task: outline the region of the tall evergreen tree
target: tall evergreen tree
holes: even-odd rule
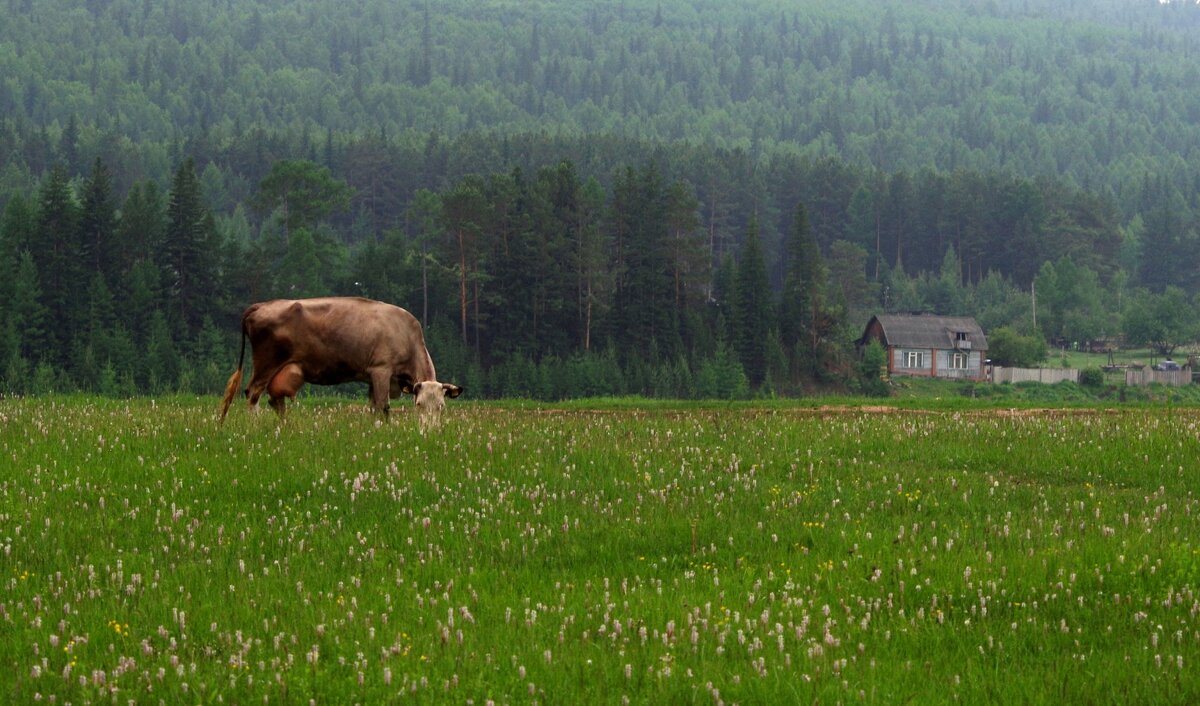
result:
[[[57,165],[48,174],[40,190],[38,216],[31,252],[36,266],[48,320],[55,323],[46,330],[47,362],[62,369],[65,365],[72,342],[77,333],[82,316],[73,296],[83,284],[79,235],[79,210],[74,200],[65,166]]]
[[[530,293],[532,308],[529,324],[535,336],[533,342],[534,354],[566,357],[577,342],[575,309],[572,305],[575,291],[574,273],[570,265],[573,255],[571,235],[579,217],[581,186],[573,165],[568,162],[560,162],[557,166],[540,169],[528,190],[528,220],[531,250],[525,260],[533,275]]]
[[[825,290],[826,272],[819,248],[808,224],[807,211],[803,203],[798,203],[791,228],[787,233],[783,248],[784,279],[780,299],[780,337],[796,377],[810,376],[818,371],[820,341],[830,333],[831,328]]]
[[[441,200],[437,194],[427,189],[420,189],[414,195],[409,208],[408,220],[412,225],[411,241],[413,249],[419,259],[420,275],[420,298],[421,304],[420,317],[423,322],[429,322],[429,305],[431,253],[440,236],[439,227],[441,208]]]
[[[333,177],[329,169],[306,160],[280,160],[272,164],[270,173],[261,181],[251,204],[259,214],[269,214],[274,210],[278,210],[285,229],[285,239],[290,239],[291,232],[300,228],[313,228],[332,213],[347,209],[353,192],[344,182]]]
[[[81,219],[81,251],[85,269],[89,274],[101,274],[110,284],[120,275],[114,269],[115,244],[113,240],[115,235],[117,219],[115,206],[113,202],[110,171],[98,157],[83,188]]]
[[[0,371],[17,352],[20,345],[20,334],[15,321],[14,312],[18,271],[23,255],[28,256],[28,250],[33,240],[37,215],[27,200],[20,195],[16,195],[8,203],[0,220]],[[36,281],[36,269],[31,260],[32,276]],[[35,295],[35,301],[41,297],[40,288]]]
[[[120,295],[128,292],[127,281],[138,261],[157,263],[165,253],[166,225],[166,204],[163,193],[156,182],[146,181],[133,184],[121,209],[121,215],[115,231],[110,254],[111,268],[116,277],[110,283]]]
[[[191,338],[199,331],[205,315],[211,312],[216,291],[218,242],[214,221],[202,202],[200,187],[193,160],[189,157],[177,169],[168,199],[166,235],[161,262],[165,268],[165,280],[167,287],[168,309],[176,330],[186,338]]]
[[[321,260],[313,233],[306,228],[301,228],[292,232],[285,254],[281,261],[277,280],[282,288],[282,295],[291,298],[304,298],[324,295],[329,293],[323,276],[326,270]]]
[[[581,186],[576,221],[572,224],[571,235],[574,242],[574,262],[576,270],[576,298],[578,309],[579,346],[586,352],[592,350],[593,334],[595,323],[606,315],[611,307],[612,281],[610,265],[608,258],[608,241],[601,222],[605,195],[598,181],[593,178],[585,181]]]
[[[838,240],[831,245],[829,256],[826,261],[829,272],[830,301],[835,308],[839,307],[845,311],[848,322],[856,326],[865,323],[870,315],[876,311],[879,305],[878,283],[868,280],[867,275],[871,256],[867,249],[859,245],[843,240]]]
[[[767,366],[767,344],[773,321],[770,285],[759,230],[757,216],[752,216],[737,263],[736,276],[735,346],[745,372],[752,386],[757,388],[765,381]]]
[[[711,279],[712,260],[705,247],[703,232],[700,228],[699,203],[687,185],[681,181],[675,181],[667,189],[668,260],[671,270],[674,308],[683,315],[698,309],[706,300]]]
[[[0,258],[15,263],[21,252],[30,248],[33,244],[36,231],[37,215],[35,206],[21,194],[15,194],[6,203],[3,214],[0,218]]]
[[[145,376],[141,382],[143,389],[147,389],[152,393],[161,394],[175,389],[179,380],[180,360],[178,349],[171,334],[167,320],[162,311],[156,309],[151,315],[146,336],[142,346],[145,353],[145,363],[144,370],[138,372]]]
[[[6,323],[15,336],[15,350],[10,350],[10,354],[14,353],[28,363],[35,364],[43,360],[50,351],[47,334],[47,309],[41,302],[42,293],[35,261],[29,251],[23,251],[20,256],[7,308],[8,314]],[[8,360],[0,362],[7,365]]]
[[[1182,261],[1185,223],[1181,214],[1187,211],[1182,195],[1164,178],[1159,178],[1144,190],[1143,200],[1150,205],[1143,214],[1145,228],[1142,240],[1137,275],[1137,283],[1155,293],[1162,293],[1168,286],[1178,283],[1181,275],[1179,268]]]
[[[75,114],[71,113],[60,137],[58,148],[60,158],[64,164],[69,177],[73,177],[81,173],[81,167],[78,148],[79,134],[78,120]]]
[[[679,350],[678,314],[673,305],[674,298],[668,247],[667,190],[657,165],[651,162],[640,169],[626,168],[614,184],[611,209],[614,254],[618,275],[614,304],[614,335],[625,350],[643,350],[654,341],[663,357],[672,358]]]
[[[463,344],[470,345],[470,323],[473,319],[478,325],[478,316],[471,317],[472,312],[478,313],[479,292],[481,269],[481,236],[487,220],[487,202],[485,194],[486,187],[483,179],[474,174],[461,180],[443,194],[440,215],[448,261],[455,264],[458,283],[458,301],[460,332]],[[478,336],[475,336],[475,347],[479,345]]]
[[[543,303],[539,285],[541,270],[546,267],[533,226],[529,186],[519,168],[505,174],[497,174],[485,180],[486,221],[480,238],[483,275],[479,279],[483,296],[476,321],[481,327],[486,344],[482,348],[495,360],[505,359],[514,354],[526,361],[537,355],[539,327],[537,312]]]
[[[120,321],[136,341],[143,343],[148,333],[152,315],[156,312],[160,312],[165,303],[162,284],[163,276],[162,270],[149,258],[137,262],[129,273],[128,280],[123,286],[124,294],[123,304],[120,308]]]

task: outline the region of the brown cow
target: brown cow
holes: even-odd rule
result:
[[[245,392],[252,410],[265,390],[271,407],[283,418],[288,398],[293,398],[304,383],[329,385],[352,381],[368,382],[372,407],[387,416],[390,398],[413,393],[423,429],[438,424],[446,397],[457,398],[463,390],[457,385],[437,382],[433,363],[426,347],[421,325],[408,311],[393,305],[363,298],[328,297],[298,300],[274,300],[250,305],[242,315],[242,343],[238,367],[228,380],[219,417],[222,422],[241,382],[246,340],[251,342],[253,374]]]

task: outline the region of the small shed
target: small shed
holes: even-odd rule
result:
[[[922,377],[931,377],[986,381],[987,340],[979,324],[971,317],[958,317],[917,314],[878,314],[870,319],[861,338],[857,342],[860,348],[877,339],[887,352],[887,369],[889,374]]]

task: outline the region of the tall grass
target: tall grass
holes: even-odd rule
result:
[[[360,405],[322,401],[293,408],[286,424],[234,408],[224,428],[213,424],[214,400],[107,401],[0,401],[0,700],[14,702],[317,703],[611,703],[978,702],[1187,703],[1199,693],[1200,513],[1195,493],[1200,417],[1194,410],[1016,412],[729,407],[453,405],[442,430],[422,436],[408,410],[381,424]]]

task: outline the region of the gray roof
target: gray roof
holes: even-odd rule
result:
[[[966,334],[972,349],[977,351],[988,350],[987,341],[983,331],[974,318],[927,315],[897,314],[881,314],[873,317],[881,326],[885,343],[890,346],[938,349],[954,349],[955,334],[961,332]]]

